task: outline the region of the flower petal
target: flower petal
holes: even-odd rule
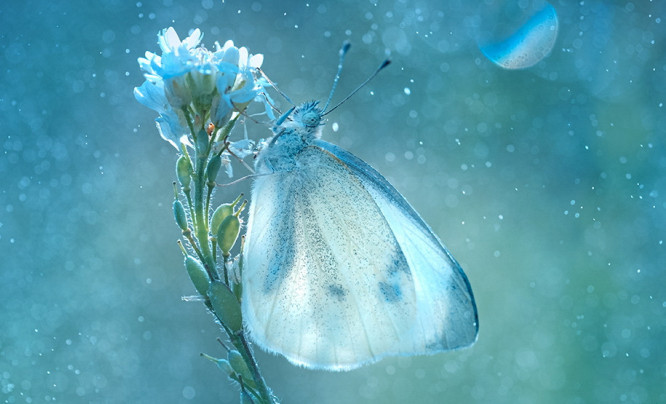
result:
[[[147,80],[140,86],[135,88],[134,91],[135,98],[144,105],[160,113],[164,112],[167,108],[167,100],[164,93],[164,86],[163,81],[153,82]]]
[[[172,52],[179,47],[181,43],[180,39],[178,35],[173,27],[169,27],[168,29],[163,30],[161,34],[158,35],[158,43],[163,52],[163,53],[167,53]]]
[[[255,69],[261,67],[264,58],[263,54],[255,54],[257,55],[252,55],[250,56],[249,65],[250,67]]]
[[[229,143],[229,150],[236,156],[241,159],[251,154],[255,151],[255,144],[253,140],[247,139],[243,139],[238,141],[232,142]]]
[[[158,130],[162,138],[166,140],[179,150],[180,139],[186,131],[180,122],[178,114],[172,110],[168,110],[160,114],[160,115],[156,120]]]
[[[203,37],[203,33],[197,28],[186,38],[182,41],[182,45],[186,47],[188,49],[192,49],[199,45]]]

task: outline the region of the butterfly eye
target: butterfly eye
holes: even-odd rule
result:
[[[308,112],[303,115],[302,120],[303,124],[308,127],[315,127],[319,125],[321,120],[321,114],[320,114],[316,112]]]

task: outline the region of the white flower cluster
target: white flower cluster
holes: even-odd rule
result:
[[[260,96],[266,83],[263,79],[257,79],[257,70],[263,62],[263,54],[250,55],[245,47],[235,47],[232,41],[228,41],[222,46],[216,42],[216,49],[213,53],[200,45],[203,36],[199,29],[194,30],[188,37],[181,41],[174,29],[169,27],[158,34],[158,42],[162,51],[162,56],[147,51],[144,58],[137,59],[147,80],[134,90],[134,95],[139,102],[160,113],[156,123],[161,136],[180,151],[180,142],[190,145],[194,144],[192,130],[201,131],[211,122],[215,128],[220,128],[230,120],[234,112],[242,112],[252,100],[256,99],[265,103],[266,98]]]

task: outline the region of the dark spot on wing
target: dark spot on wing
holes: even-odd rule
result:
[[[399,284],[391,284],[384,282],[379,282],[378,286],[383,297],[386,302],[392,303],[400,301],[402,298],[402,293]]]
[[[409,266],[406,261],[404,256],[400,250],[394,254],[394,256],[391,268],[389,270],[389,276],[395,276],[399,272],[404,272],[411,280],[411,274]]]
[[[340,285],[334,285],[332,284],[328,286],[328,294],[335,298],[339,301],[341,302],[345,300],[347,293],[347,291]]]

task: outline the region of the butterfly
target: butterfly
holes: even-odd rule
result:
[[[475,342],[478,332],[478,315],[470,284],[461,267],[429,227],[396,189],[372,167],[346,150],[320,139],[325,111],[316,100],[293,108],[275,122],[272,137],[256,158],[246,237],[243,253],[243,287],[242,310],[246,328],[255,342],[264,349],[282,355],[295,365],[326,370],[350,370],[388,356],[431,354],[468,346]]]

